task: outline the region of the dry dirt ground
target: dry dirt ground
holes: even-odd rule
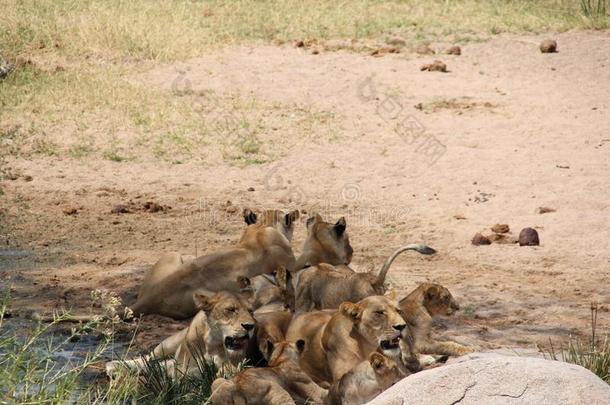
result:
[[[213,103],[205,94],[239,94],[282,105],[307,106],[322,116],[324,133],[261,134],[263,142],[283,143],[285,153],[274,162],[236,166],[213,158],[204,163],[127,162],[49,158],[10,161],[11,168],[23,176],[5,183],[5,195],[0,198],[8,228],[5,244],[12,250],[0,253],[1,282],[13,285],[13,312],[48,311],[62,307],[85,313],[91,310],[90,290],[98,288],[115,291],[128,303],[133,302],[139,284],[148,267],[164,252],[203,253],[237,242],[243,225],[241,208],[299,208],[309,213],[318,211],[330,221],[346,215],[357,270],[378,269],[386,256],[402,243],[425,242],[439,251],[431,258],[409,254],[398,258],[390,272],[390,280],[402,296],[423,281],[436,281],[450,288],[463,307],[458,316],[439,325],[445,335],[483,348],[530,347],[588,331],[591,301],[602,304],[598,322],[601,332],[610,328],[610,36],[608,32],[574,32],[557,35],[559,53],[540,54],[537,36],[499,36],[488,42],[462,45],[462,56],[403,54],[388,54],[378,57],[344,51],[312,53],[310,49],[287,45],[231,48],[177,65],[163,66],[129,79],[144,86],[157,86],[170,92],[200,95],[202,104]],[[520,247],[514,244],[470,245],[471,237],[497,223],[508,223],[514,236],[525,226],[537,228],[541,241],[540,247]],[[174,321],[153,317],[144,319],[139,342],[148,345],[180,324]],[[448,73],[419,71],[422,65],[438,58],[447,64]],[[299,114],[281,113],[272,131],[282,131]],[[298,255],[305,235],[304,214],[296,229],[294,247]],[[111,214],[116,204],[126,204],[131,213]],[[230,125],[231,117],[219,112],[218,125]],[[557,211],[539,215],[538,207],[551,207]],[[147,201],[161,204],[160,209],[145,209]]]

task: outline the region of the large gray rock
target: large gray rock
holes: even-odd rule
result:
[[[610,386],[586,369],[576,365],[561,362],[529,357],[508,356],[495,353],[475,353],[458,359],[450,364],[418,373],[402,380],[369,403],[374,405],[431,404],[437,405],[452,404],[581,404],[593,405],[610,404]]]

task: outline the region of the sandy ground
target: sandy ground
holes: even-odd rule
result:
[[[461,56],[392,54],[377,57],[340,51],[312,54],[310,50],[284,46],[232,48],[175,66],[162,66],[129,80],[171,91],[177,75],[184,75],[193,91],[252,95],[266,102],[296,103],[333,114],[333,136],[320,141],[310,136],[283,138],[281,132],[270,135],[268,142],[285,143],[287,152],[276,162],[239,168],[220,161],[208,163],[115,162],[50,158],[10,161],[12,168],[34,179],[8,181],[0,204],[5,207],[9,233],[1,237],[13,253],[0,253],[0,278],[13,286],[14,312],[45,311],[63,307],[86,313],[91,307],[90,291],[98,287],[115,291],[130,304],[146,269],[164,252],[204,253],[237,241],[243,225],[240,213],[243,207],[315,210],[330,220],[346,215],[356,269],[378,268],[391,250],[407,242],[425,242],[439,251],[433,259],[412,254],[399,257],[390,272],[391,283],[404,295],[422,281],[441,282],[455,294],[464,310],[455,318],[438,324],[443,334],[484,348],[525,347],[589,331],[591,301],[602,304],[598,324],[603,331],[610,327],[610,38],[609,32],[558,34],[559,54],[541,54],[537,47],[541,37],[502,36],[485,43],[463,45]],[[475,232],[487,232],[496,223],[508,223],[514,236],[525,226],[537,228],[542,244],[538,247],[520,247],[514,244],[470,245]],[[144,320],[139,341],[148,344],[180,325],[172,321],[153,317]],[[421,65],[440,58],[447,64],[449,73],[419,71]],[[294,250],[299,253],[305,234],[304,217],[295,232]],[[128,204],[132,213],[110,214],[110,210],[118,203]],[[143,209],[148,200],[167,206],[156,213]],[[536,212],[542,205],[557,210],[543,215]],[[290,125],[291,116],[287,114],[277,126]]]

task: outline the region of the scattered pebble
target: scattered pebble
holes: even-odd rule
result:
[[[112,214],[118,214],[129,213],[130,211],[126,205],[122,204],[118,204],[114,206],[111,211]]]
[[[520,246],[539,246],[539,237],[538,232],[534,229],[529,227],[521,230],[518,241]]]
[[[298,40],[296,41],[295,41],[293,45],[294,45],[294,47],[300,48],[305,46],[305,44],[303,40]]]
[[[432,71],[443,72],[447,72],[447,68],[446,64],[441,61],[437,60],[432,63],[423,65],[420,69],[422,71],[427,71],[434,72]]]
[[[557,42],[554,40],[548,39],[541,41],[540,47],[540,51],[543,53],[553,53],[557,52]]]
[[[464,220],[468,219],[463,215],[461,214],[457,214],[453,216],[454,219],[459,220]]]
[[[143,206],[144,210],[151,213],[155,213],[160,211],[164,211],[167,209],[172,208],[170,207],[163,206],[155,202],[149,201],[143,204],[145,205]]]
[[[77,208],[73,207],[67,207],[63,209],[63,213],[66,215],[76,215],[78,212]]]
[[[471,243],[476,246],[485,245],[490,245],[491,241],[485,236],[480,233],[476,233],[473,238],[472,237]]]
[[[23,178],[24,181],[29,182],[33,181],[33,177],[30,175],[24,175]]]
[[[542,206],[544,207],[540,207],[535,211],[539,214],[542,214],[556,212],[556,209],[548,207],[546,207]]]
[[[318,55],[320,52],[320,50],[316,48],[315,48],[311,50],[311,54],[316,55]]]
[[[253,192],[254,190],[255,192],[255,188],[253,187],[248,187],[247,191]]]
[[[374,56],[379,57],[389,53],[400,53],[400,51],[397,47],[391,46],[383,46],[379,48],[374,50],[369,55]]]
[[[461,47],[456,45],[454,45],[452,46],[446,50],[446,53],[450,55],[454,55],[458,56],[461,55]]]
[[[510,232],[510,229],[508,224],[495,224],[491,229],[494,233],[501,234],[507,233]]]

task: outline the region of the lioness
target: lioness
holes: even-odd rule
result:
[[[437,341],[432,338],[431,333],[433,316],[444,315],[450,316],[459,309],[459,305],[447,288],[441,285],[432,283],[423,283],[399,302],[399,306],[402,312],[403,317],[407,321],[409,330],[414,342],[414,349],[417,353],[456,356],[463,355],[474,351],[468,347],[455,342],[445,341]]]
[[[179,254],[173,253],[163,256],[153,267],[144,280],[139,292],[137,301],[131,308],[135,316],[154,313],[178,319],[184,319],[193,316],[197,311],[192,298],[195,291],[207,292],[226,291],[238,292],[240,287],[236,280],[240,276],[251,278],[259,274],[270,273],[281,266],[293,270],[295,259],[288,237],[278,230],[275,221],[286,219],[285,215],[275,214],[271,211],[261,221],[247,226],[237,246],[199,257],[193,260],[184,260]]]
[[[400,368],[395,361],[378,352],[374,352],[369,355],[368,360],[362,362],[343,376],[339,381],[334,382],[329,390],[329,394],[326,401],[326,405],[361,405],[370,401],[382,392],[403,378],[405,374]]]
[[[196,292],[192,297],[199,311],[190,323],[189,327],[167,338],[156,347],[152,353],[143,358],[125,361],[112,361],[106,364],[106,372],[110,376],[121,366],[137,370],[141,370],[145,368],[147,362],[167,358],[173,356],[174,362],[169,364],[173,366],[176,372],[186,373],[197,366],[195,359],[201,354],[209,361],[213,361],[218,368],[222,368],[228,365],[235,366],[245,359],[248,343],[254,332],[255,322],[246,303],[243,298],[228,292],[220,292],[209,296]]]
[[[413,354],[401,353],[400,339],[402,333],[407,333],[405,320],[401,317],[397,303],[385,296],[370,296],[356,303],[343,302],[337,311],[318,311],[300,314],[293,319],[286,334],[286,339],[293,342],[299,339],[304,339],[306,348],[301,357],[301,367],[319,384],[329,384],[340,379],[343,375],[367,358],[371,352],[379,351],[400,363],[401,357],[412,358]]]
[[[295,288],[296,292],[295,311],[300,312],[315,310],[338,308],[341,303],[346,301],[355,302],[372,295],[382,295],[386,292],[385,279],[390,266],[398,255],[408,250],[413,250],[426,255],[434,254],[435,250],[425,245],[419,244],[409,244],[398,249],[389,256],[378,274],[371,272],[362,273],[337,271],[333,266],[323,263],[304,270],[299,276]]]
[[[212,385],[212,395],[210,399],[213,405],[247,404],[252,405],[276,405],[295,404],[294,398],[301,402],[324,404],[324,399],[327,395],[327,390],[323,389],[314,383],[310,377],[299,368],[299,357],[305,344],[302,339],[294,343],[282,342],[275,346],[268,368],[248,368],[236,374],[231,381],[222,378],[216,379]]]
[[[325,263],[337,266],[341,270],[351,271],[352,270],[342,268],[351,262],[353,252],[346,229],[347,225],[345,220],[342,216],[335,224],[325,222],[319,214],[315,215],[307,219],[306,225],[307,231],[307,237],[304,243],[301,255],[297,259],[294,269],[295,271],[321,263]]]

